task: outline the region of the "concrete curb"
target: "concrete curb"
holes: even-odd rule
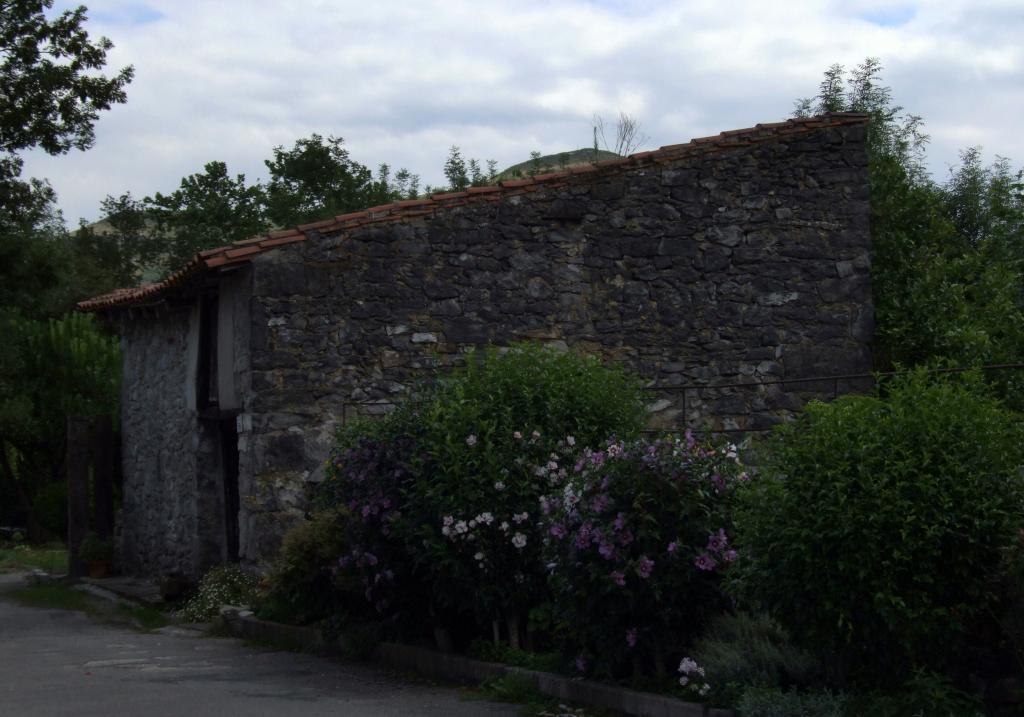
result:
[[[381,643],[373,654],[374,660],[390,667],[414,672],[432,678],[456,682],[477,683],[513,674],[531,681],[538,692],[565,701],[612,710],[639,717],[735,717],[733,710],[708,708],[701,704],[591,681],[564,677],[559,675],[475,660],[420,647],[391,643]],[[337,652],[340,646],[331,644],[314,628],[293,626],[257,619],[250,611],[226,606],[221,612],[222,621],[231,633],[237,636],[285,648],[317,652]]]

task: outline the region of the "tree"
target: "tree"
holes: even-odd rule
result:
[[[106,292],[116,288],[137,285],[147,272],[158,269],[163,245],[156,235],[151,213],[143,200],[136,199],[129,191],[117,197],[109,195],[101,202],[102,219],[94,225],[86,225],[84,221],[71,238],[78,281],[85,289],[82,293],[94,295]]]
[[[606,122],[600,114],[594,114],[593,119],[594,148],[595,152],[599,149],[599,139],[605,150],[610,151],[621,156],[629,155],[649,140],[648,136],[642,132],[640,121],[634,116],[621,110],[614,126],[613,142],[609,142],[606,135]]]
[[[868,58],[847,74],[840,64],[827,68],[817,96],[796,101],[796,117],[833,111],[857,111],[869,114],[868,135],[872,245],[872,280],[876,319],[876,364],[878,368],[945,361],[963,365],[1016,361],[1024,351],[1024,201],[1020,171],[1014,174],[1005,158],[984,168],[978,149],[965,150],[946,184],[937,184],[924,171],[924,152],[928,137],[922,133],[922,120],[893,102],[890,88],[881,83],[882,64],[875,58]],[[1005,396],[1019,404],[1023,380],[1004,377],[998,380]]]
[[[453,192],[464,191],[470,185],[470,179],[468,174],[467,165],[461,154],[460,148],[452,144],[449,154],[444,166],[444,173],[449,185],[449,191]]]
[[[289,227],[365,208],[371,206],[372,174],[368,168],[351,159],[341,137],[330,136],[325,139],[315,132],[310,137],[297,140],[290,151],[280,146],[273,149],[273,159],[264,161],[271,175],[266,191],[267,218],[274,227]]]
[[[151,214],[156,233],[162,243],[160,262],[166,270],[173,270],[179,268],[193,258],[197,252],[254,236],[267,228],[263,207],[263,194],[260,185],[247,186],[243,174],[231,177],[224,162],[215,161],[205,164],[203,172],[190,175],[182,179],[179,189],[165,196],[158,192],[152,197],[143,199]]]
[[[44,12],[52,7],[54,0],[0,0],[0,178],[0,207],[10,216],[22,212],[26,195],[38,194],[39,186],[18,181],[23,164],[16,153],[38,146],[51,155],[63,154],[74,148],[85,150],[94,143],[93,127],[99,112],[126,100],[125,88],[133,76],[133,67],[124,67],[110,78],[98,73],[106,65],[106,55],[113,45],[105,36],[91,42],[85,27],[86,9],[83,5],[48,20]]]

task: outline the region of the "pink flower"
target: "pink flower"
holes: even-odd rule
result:
[[[637,632],[636,628],[631,628],[626,631],[625,639],[628,646],[631,649],[635,647],[637,640]]]
[[[519,431],[514,431],[513,436],[514,440],[521,440],[523,436],[521,432]]]
[[[707,553],[703,553],[695,559],[694,563],[697,568],[701,570],[708,571],[714,570],[718,563]]]
[[[615,584],[619,586],[625,586],[625,575],[620,571],[613,571],[610,576]]]
[[[637,567],[638,576],[645,579],[649,578],[655,565],[655,562],[646,556],[642,556],[638,562]]]
[[[720,528],[717,533],[710,534],[706,549],[711,552],[720,552],[728,546],[728,539],[724,529]]]

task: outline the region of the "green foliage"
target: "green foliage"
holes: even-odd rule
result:
[[[854,676],[886,683],[906,677],[912,667],[946,668],[966,638],[998,601],[994,588],[1004,550],[1013,545],[1020,527],[1024,494],[1024,436],[1019,419],[991,399],[977,374],[939,381],[917,371],[887,384],[885,398],[846,396],[830,404],[812,403],[797,421],[779,428],[768,447],[765,477],[743,490],[736,520],[739,544],[745,554],[732,588],[748,604],[768,610],[804,645],[836,652]]]
[[[981,717],[983,713],[981,700],[956,688],[947,678],[927,670],[916,670],[913,674],[899,689],[888,692],[875,692],[850,697],[848,713],[855,715],[868,714],[879,717]]]
[[[256,612],[260,618],[303,625],[319,621],[345,611],[345,597],[334,574],[338,556],[345,552],[344,532],[346,517],[344,511],[321,511],[314,514],[311,519],[300,524],[286,534],[282,547],[268,577],[268,590],[260,599]]]
[[[545,558],[560,628],[558,636],[565,652],[576,656],[577,670],[617,679],[632,671],[635,679],[642,676],[644,665],[653,665],[656,674],[663,674],[669,664],[682,656],[677,651],[690,644],[712,615],[725,606],[718,588],[721,574],[740,556],[730,544],[729,502],[737,484],[747,479],[739,463],[735,447],[718,447],[697,440],[688,433],[685,437],[629,442],[608,441],[600,450],[584,449],[564,481],[551,480],[550,494],[540,505],[547,518]]]
[[[945,185],[929,180],[922,166],[927,138],[922,132],[922,120],[893,102],[890,89],[881,83],[881,63],[870,57],[847,74],[839,64],[828,68],[816,98],[798,101],[796,115],[833,111],[861,111],[870,114],[869,135],[873,295],[877,328],[876,364],[881,368],[947,360],[963,366],[1016,361],[1024,351],[1024,198],[1020,171],[1014,173],[1004,158],[984,168],[977,148],[965,150]],[[997,378],[1002,394],[1020,407],[1021,379]]]
[[[713,693],[718,700],[727,704],[734,704],[739,693],[751,687],[777,688],[808,687],[821,678],[821,671],[817,661],[810,653],[792,644],[788,634],[776,621],[765,615],[742,613],[735,614],[725,613],[714,619],[707,630],[696,642],[691,652],[693,659],[705,668],[708,682],[714,686]]]
[[[181,615],[184,620],[191,622],[202,622],[210,620],[219,614],[219,608],[224,605],[254,605],[258,598],[258,579],[253,574],[245,572],[236,564],[227,563],[213,567],[201,579],[196,594],[188,600],[182,608]]]
[[[872,712],[861,712],[849,713],[848,708],[849,700],[841,694],[837,695],[827,692],[814,692],[802,693],[774,688],[761,687],[746,690],[735,706],[740,717],[851,717],[858,714],[876,714]],[[907,716],[912,713],[902,713]]]
[[[84,537],[79,548],[79,558],[85,562],[102,561],[108,561],[112,559],[114,555],[114,548],[113,541],[109,538],[104,539],[99,537],[96,533],[90,531]]]
[[[557,652],[536,652],[513,648],[504,643],[482,640],[475,640],[470,644],[468,654],[475,659],[533,670],[556,673],[563,671],[566,666],[563,656]]]
[[[166,273],[176,270],[193,258],[197,252],[254,236],[267,228],[262,204],[263,196],[260,186],[247,186],[243,174],[231,177],[224,162],[215,161],[205,164],[203,172],[190,175],[182,179],[179,188],[167,195],[158,193],[144,200],[157,233],[163,239],[162,248],[165,253],[161,262]]]
[[[369,169],[351,158],[342,138],[331,136],[326,138],[314,133],[310,137],[297,140],[292,149],[286,150],[281,146],[274,148],[272,160],[264,161],[271,175],[265,191],[266,214],[271,224],[277,227],[293,226],[342,214],[401,199],[411,199],[418,195],[419,177],[402,168],[397,171],[392,181],[389,165],[381,163],[376,180]]]
[[[339,557],[338,568],[362,582],[366,599],[379,612],[422,629],[426,620],[459,625],[471,635],[490,634],[491,620],[505,617],[522,622],[530,608],[544,600],[546,581],[539,554],[541,540],[536,527],[538,499],[551,488],[538,467],[549,462],[552,451],[566,452],[568,435],[581,443],[611,434],[630,435],[638,431],[644,412],[637,381],[617,368],[604,366],[595,359],[524,344],[505,350],[492,349],[467,356],[466,365],[384,419],[342,430],[320,497],[322,504],[345,507],[352,516],[345,527],[349,553]]]
[[[0,334],[6,339],[0,349],[0,495],[11,495],[11,501],[0,507],[0,513],[8,520],[14,512],[23,520],[29,520],[44,533],[60,535],[67,516],[63,488],[64,431],[67,415],[96,416],[116,413],[119,399],[120,355],[118,340],[105,334],[91,315],[75,314],[45,322],[26,319],[14,313],[0,311]]]
[[[64,11],[50,19],[44,12],[53,7],[53,0],[12,0],[3,3],[0,19],[0,95],[6,99],[0,106],[0,209],[4,215],[20,213],[27,195],[34,192],[33,184],[18,181],[22,163],[15,153],[37,147],[52,155],[64,154],[73,148],[84,150],[92,145],[94,138],[93,126],[100,112],[126,100],[125,88],[132,78],[134,69],[126,67],[110,78],[99,73],[106,64],[106,55],[113,45],[106,37],[91,41],[85,28],[86,10],[84,6]]]

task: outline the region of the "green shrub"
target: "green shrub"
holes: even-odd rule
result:
[[[182,618],[190,622],[202,622],[210,620],[218,615],[219,609],[222,605],[254,605],[258,596],[258,579],[253,575],[244,571],[236,564],[228,563],[211,568],[201,579],[196,594],[186,602],[181,612]]]
[[[319,621],[343,611],[351,594],[336,577],[337,558],[345,551],[344,531],[347,512],[342,510],[325,510],[314,513],[311,519],[299,524],[285,535],[280,552],[267,578],[268,590],[260,598],[256,613],[262,619],[302,625]]]
[[[878,692],[851,697],[849,711],[853,715],[869,714],[875,717],[983,717],[982,705],[979,699],[958,689],[946,678],[926,670],[917,670],[899,689],[886,693]]]
[[[720,615],[712,621],[708,629],[695,644],[691,652],[694,660],[705,668],[708,683],[714,686],[712,692],[716,700],[725,704],[733,704],[738,696],[748,687],[776,687],[780,688],[809,687],[820,679],[821,671],[817,660],[808,652],[792,644],[789,635],[778,623],[766,615],[740,613]]]
[[[846,717],[853,714],[874,714],[872,713],[849,713],[847,698],[841,694],[835,695],[828,692],[817,692],[801,693],[774,688],[761,687],[747,690],[735,706],[740,717]],[[908,717],[912,713],[905,713],[904,717]]]
[[[906,678],[914,666],[945,670],[966,637],[999,599],[994,588],[1005,548],[1013,544],[1021,524],[1024,440],[1019,418],[988,397],[978,375],[936,381],[918,371],[890,383],[884,398],[847,396],[830,404],[812,403],[795,423],[780,428],[768,446],[765,476],[741,491],[736,520],[738,541],[743,557],[731,587],[740,599],[771,612],[802,644],[839,654],[841,668],[853,669],[853,675],[886,685]]]

